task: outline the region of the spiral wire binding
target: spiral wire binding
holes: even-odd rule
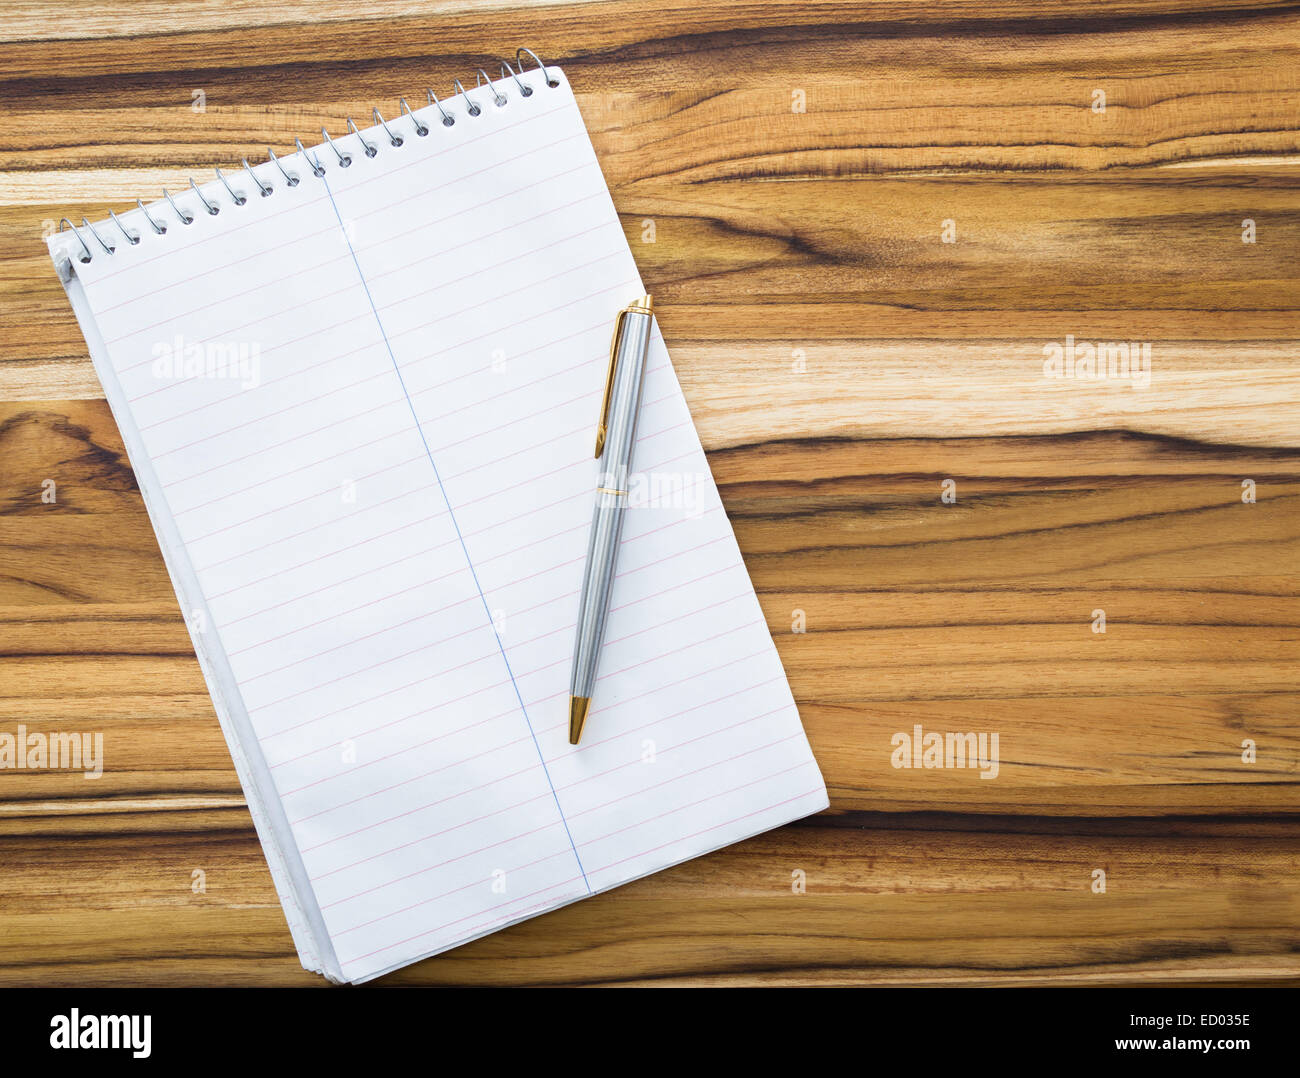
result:
[[[448,100],[448,105],[464,98],[466,115],[480,117],[484,108],[470,95],[486,88],[496,108],[508,104],[508,95],[493,85],[484,68],[477,68],[475,88],[467,91],[460,79],[453,80],[453,94]],[[530,97],[535,90],[520,77],[525,73],[525,57],[530,58],[542,73],[546,86],[556,88],[560,82],[550,75],[540,57],[529,48],[521,48],[516,51],[515,65],[501,60],[501,80],[513,77],[522,98]],[[417,117],[404,98],[400,98],[400,116],[391,127],[376,107],[373,111],[374,124],[385,133],[392,149],[404,145],[399,126],[408,118],[417,136],[426,137],[432,129]],[[74,259],[84,264],[96,257],[95,250],[75,224],[65,217],[60,220],[58,231],[69,228],[82,250]],[[323,178],[328,170],[319,155],[313,156],[298,137],[293,155],[301,158],[315,177]],[[218,168],[215,174],[236,207],[248,203],[248,197]],[[268,161],[275,165],[288,187],[298,186],[301,178],[268,148]],[[381,148],[367,141],[350,117],[347,121],[348,134],[356,137],[369,159],[377,156]],[[439,110],[443,126],[452,127],[457,118],[430,88],[427,102]],[[245,157],[240,163],[263,198],[272,195],[275,187],[259,178]],[[210,216],[219,215],[221,207],[202,192],[191,177],[188,186]],[[128,228],[111,209],[108,215],[131,247],[142,243],[142,235]],[[324,143],[337,156],[337,167],[347,168],[354,159],[336,144],[323,126]],[[105,240],[84,216],[80,227],[88,231],[104,254],[112,255],[118,248]],[[195,216],[180,207],[165,188],[162,197],[184,226],[194,224]],[[140,198],[136,205],[155,235],[165,235],[168,226],[153,216]]]

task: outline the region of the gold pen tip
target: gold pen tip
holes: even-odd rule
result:
[[[653,312],[653,301],[651,295],[646,294],[632,304],[631,307],[641,309],[647,312]]]
[[[574,697],[570,696],[569,743],[576,746],[580,741],[590,702],[590,697]]]

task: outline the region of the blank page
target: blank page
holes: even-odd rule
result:
[[[185,226],[165,202],[150,209],[168,232],[158,236],[138,211],[122,219],[143,238],[82,263],[70,233],[51,241],[56,260],[73,255],[73,297],[137,473],[252,802],[270,857],[306,965],[355,982],[827,807],[826,791],[663,342],[656,332],[649,357],[621,549],[597,685],[582,745],[567,744],[567,690],[581,577],[598,470],[593,441],[615,312],[644,291],[567,80],[552,89],[537,72],[513,79],[471,92],[481,111],[471,116],[464,98],[416,114],[430,130],[421,137],[408,116],[383,128],[352,135],[315,152],[323,177],[298,153],[281,161],[300,181],[291,187],[272,163],[255,168],[268,196],[243,171],[226,175],[244,205],[218,183],[202,188],[215,216],[190,192],[175,203],[195,218]]]

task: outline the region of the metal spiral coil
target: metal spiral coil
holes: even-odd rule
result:
[[[487,103],[502,108],[509,103],[510,94],[494,85],[484,69],[478,68],[475,87],[467,90],[460,79],[453,80],[453,94],[442,101],[429,89],[429,105],[438,108],[442,126],[452,127],[460,114],[472,118],[481,116]],[[298,186],[301,176],[289,165],[293,158],[300,158],[308,174],[322,179],[330,169],[351,167],[354,159],[322,128],[323,143],[312,153],[296,138],[294,151],[281,159],[268,147],[268,163],[274,165],[288,187]],[[378,156],[388,148],[395,150],[404,144],[402,128],[405,124],[418,138],[430,135],[432,126],[421,121],[402,97],[399,116],[389,125],[376,107],[373,113],[377,128],[387,137],[377,142],[367,140],[349,116],[347,120],[348,136],[355,136],[368,159]],[[94,242],[88,242],[80,229],[64,216],[57,230],[70,229],[80,248],[70,251],[69,268],[73,259],[83,264],[116,253],[117,245],[106,241],[84,216],[80,228],[89,232]],[[514,63],[500,61],[501,80],[513,79],[522,98],[531,97],[535,89],[523,79],[526,58],[530,58],[542,73],[545,87],[555,88],[560,85],[537,54],[529,48],[519,48]],[[219,169],[215,171],[228,204],[239,208],[248,202],[247,192],[240,189]],[[188,185],[207,215],[216,216],[222,211],[221,199],[215,198],[210,190],[206,195],[191,178]],[[168,207],[182,225],[193,225],[197,215],[182,208],[165,189],[162,202],[153,204],[155,209]],[[245,158],[240,163],[262,198],[273,195],[276,185],[256,175]],[[108,215],[131,247],[141,244],[145,232],[130,230],[112,210]],[[167,227],[137,198],[136,203],[153,236],[165,235]],[[322,156],[320,150],[332,150],[334,157]]]

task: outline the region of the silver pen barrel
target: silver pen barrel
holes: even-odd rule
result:
[[[594,688],[614,577],[623,516],[628,500],[628,486],[644,372],[653,323],[651,296],[645,296],[620,312],[615,331],[597,439],[596,456],[602,460],[579,604],[570,691],[570,743],[578,745]]]

